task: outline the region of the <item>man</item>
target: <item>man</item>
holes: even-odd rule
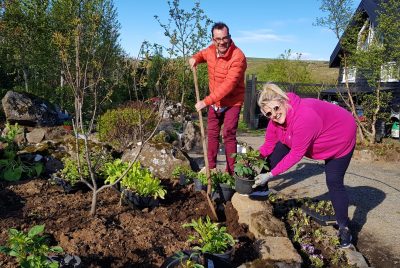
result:
[[[209,169],[215,169],[219,144],[219,136],[222,124],[223,126],[223,137],[227,164],[226,171],[232,175],[234,171],[234,159],[231,155],[236,152],[237,141],[236,134],[241,107],[244,101],[244,93],[245,89],[244,78],[244,74],[247,67],[246,59],[242,51],[234,44],[229,33],[229,29],[227,25],[221,22],[216,22],[211,29],[212,35],[212,44],[208,47],[200,51],[189,59],[189,64],[191,68],[195,68],[197,64],[207,62],[209,79],[209,86],[210,94],[200,101],[195,104],[196,111],[199,111],[208,106],[207,138],[208,136],[208,153]]]

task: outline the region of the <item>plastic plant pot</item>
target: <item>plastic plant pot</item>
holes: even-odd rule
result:
[[[137,195],[139,194],[133,192],[128,189],[123,189],[122,191],[124,199],[134,204],[136,207],[141,208],[153,208],[159,205],[159,199],[154,199],[153,197],[149,196],[145,196]]]
[[[219,186],[221,195],[225,203],[226,202],[231,201],[233,194],[235,193],[235,189],[233,189],[230,185],[222,183],[220,183]]]
[[[305,213],[309,216],[315,221],[321,225],[327,226],[336,224],[336,219],[335,215],[322,215],[313,210],[312,210],[306,206],[303,205],[301,208],[304,212]]]
[[[204,190],[205,192],[207,189],[207,185],[203,185],[199,179],[193,179],[194,183],[194,191],[200,191]]]
[[[214,254],[206,253],[204,253],[204,257],[206,264],[207,262],[207,267],[216,267],[214,268],[221,267],[227,268],[231,267],[233,268],[234,267],[231,263],[231,262],[233,255],[234,249],[235,248],[231,247],[226,252],[219,254],[212,253]]]
[[[200,258],[197,254],[193,254],[193,252],[185,250],[179,253],[175,253],[175,254],[167,258],[163,263],[160,268],[169,268],[182,267],[182,263],[184,263],[188,260],[190,259],[193,263],[197,264],[201,264],[201,262]]]
[[[238,175],[234,175],[235,181],[235,190],[240,194],[250,194],[253,190],[253,188],[252,187],[255,182],[255,180],[253,179],[242,178],[237,176]]]

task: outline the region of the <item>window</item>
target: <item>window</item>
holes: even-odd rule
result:
[[[343,68],[342,79],[342,83],[346,83],[346,78],[348,83],[355,83],[356,79],[356,68],[354,67],[350,67],[352,68]]]
[[[381,66],[381,82],[398,82],[399,80],[399,68],[396,62],[389,62]]]

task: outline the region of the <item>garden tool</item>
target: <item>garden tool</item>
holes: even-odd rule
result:
[[[214,205],[211,200],[210,198],[211,192],[211,185],[212,185],[209,166],[207,154],[207,149],[205,137],[204,128],[201,109],[200,111],[198,111],[200,126],[202,142],[203,152],[206,171],[206,175],[208,183],[207,188],[207,193],[204,193],[204,191],[202,191],[203,193],[206,197],[211,211],[215,220],[219,220],[215,210]],[[198,103],[200,100],[197,75],[197,68],[192,68],[193,73],[193,77],[195,86],[196,99]]]

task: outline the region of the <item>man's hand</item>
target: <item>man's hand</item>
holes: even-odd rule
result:
[[[201,109],[202,109],[206,107],[206,103],[205,105],[204,101],[200,101],[196,103],[195,106],[195,107],[198,113]]]
[[[196,67],[197,63],[196,65],[196,61],[193,57],[188,60],[190,68],[192,69]]]
[[[255,182],[252,188],[255,188],[259,186],[264,186],[273,176],[271,172],[267,172],[269,173],[265,173],[259,174],[259,175],[255,177]]]

